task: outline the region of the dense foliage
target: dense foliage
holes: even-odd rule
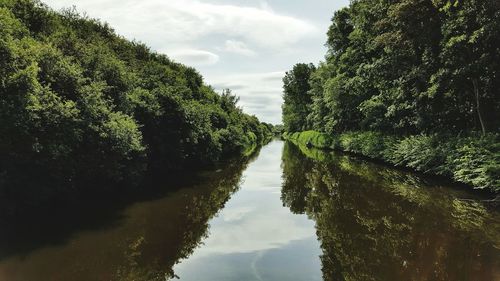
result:
[[[228,90],[219,95],[203,82],[201,75],[194,69],[171,61],[167,56],[153,52],[143,44],[128,41],[117,35],[108,25],[81,15],[71,9],[56,13],[37,0],[0,0],[0,182],[9,180],[8,170],[31,169],[43,174],[48,172],[56,178],[69,182],[98,177],[114,181],[139,174],[148,166],[168,170],[214,162],[226,155],[242,152],[245,148],[263,140],[271,134],[272,126],[260,123],[256,117],[245,114],[237,105],[237,98]]]
[[[311,64],[303,64],[301,63],[294,66],[293,70],[287,73],[283,79],[284,87],[284,102],[282,107],[284,126],[285,131],[300,131],[305,129],[305,121],[310,112],[309,104],[312,102],[310,95],[303,93],[307,93],[310,90],[309,79],[311,75],[315,70],[315,66]]]
[[[452,178],[456,181],[464,183],[480,189],[487,189],[496,193],[500,192],[500,138],[496,135],[488,135],[482,138],[445,136],[435,134],[431,135],[416,135],[405,137],[388,136],[378,132],[367,131],[363,132],[348,132],[331,136],[327,134],[314,131],[307,131],[299,133],[284,134],[285,139],[289,140],[300,146],[309,146],[324,149],[333,149],[345,151],[384,161],[391,164],[409,168],[425,173],[444,176]]]
[[[313,130],[341,139],[351,132],[374,132],[370,133],[351,133],[361,144],[378,149],[375,156],[357,146],[352,149],[366,155],[420,170],[440,174],[452,175],[456,179],[476,186],[498,190],[500,177],[500,150],[499,146],[500,118],[500,2],[496,0],[473,0],[469,1],[447,0],[352,0],[350,6],[336,12],[328,32],[326,60],[316,67],[310,65],[309,72],[301,70],[308,65],[298,64],[284,77],[284,94],[283,119],[286,132]],[[347,143],[343,149],[351,150],[351,146]],[[292,88],[288,85],[302,85]]]
[[[312,74],[301,70],[306,66],[300,63],[284,78],[285,104],[284,109],[291,107],[299,110],[282,111],[285,127],[290,131],[313,129],[331,133],[343,132],[347,130],[372,130],[403,134],[442,132],[462,132],[479,131],[483,133],[500,131],[500,75],[500,2],[495,0],[475,0],[469,1],[447,0],[400,0],[394,1],[356,0],[348,7],[336,12],[328,32],[326,61],[320,64]],[[308,78],[310,86],[290,87],[288,85],[303,85]],[[309,118],[303,118],[306,106],[309,111]],[[297,99],[305,103],[296,105]]]

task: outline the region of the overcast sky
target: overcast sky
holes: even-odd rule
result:
[[[323,59],[325,51],[326,32],[334,11],[348,4],[349,0],[270,0],[266,1],[236,0],[94,0],[41,0],[56,10],[66,7],[76,6],[77,10],[109,23],[121,36],[143,42],[154,50],[167,55],[174,60],[196,68],[204,77],[206,82],[219,91],[224,88],[231,88],[234,94],[240,96],[240,104],[247,113],[254,114],[262,121],[277,124],[281,122],[282,86],[281,80],[285,72],[298,62],[311,62],[316,63]]]

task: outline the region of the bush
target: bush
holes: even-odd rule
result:
[[[298,133],[285,133],[282,137],[297,141],[303,144],[310,144],[315,147],[320,148],[330,148],[332,144],[332,138],[326,134],[321,133],[314,131],[304,131],[306,132]]]
[[[398,137],[385,135],[379,132],[348,132],[335,136],[313,131],[307,131],[300,133],[283,133],[284,138],[298,144],[303,145],[309,144],[317,148],[331,148],[353,153],[376,159],[382,160],[393,165],[410,168],[428,174],[447,176],[455,180],[469,185],[477,189],[486,189],[496,193],[500,191],[500,135],[492,134],[484,136],[474,136],[460,137],[444,135],[417,135],[405,137]]]
[[[352,153],[360,154],[372,158],[382,158],[386,154],[387,144],[388,140],[381,133],[373,132],[349,132],[344,134],[340,135],[339,140],[339,147],[345,151],[354,152]]]
[[[454,150],[447,156],[447,164],[450,168],[449,171],[453,174],[453,178],[461,182],[468,183],[478,188],[484,189],[484,188],[492,190],[496,192],[500,192],[500,143],[498,135],[489,135],[479,138],[467,138],[458,142]]]
[[[385,156],[385,160],[397,166],[402,166],[412,168],[412,169],[426,173],[443,174],[443,166],[446,160],[446,155],[442,148],[442,141],[436,136],[417,135],[415,136],[411,136],[401,139],[390,147]]]
[[[57,174],[61,182],[75,184],[76,176],[89,179],[103,177],[113,182],[127,179],[131,175],[139,175],[146,166],[164,170],[183,169],[201,164],[210,164],[229,154],[241,154],[249,147],[262,142],[270,136],[272,127],[264,125],[254,116],[247,115],[237,106],[238,98],[228,90],[220,94],[204,83],[201,75],[194,69],[171,61],[167,56],[152,52],[143,45],[128,41],[118,35],[107,25],[80,15],[75,10],[67,10],[62,13],[56,13],[37,0],[0,1],[0,175],[4,174],[7,163],[16,163],[44,171],[38,174]]]

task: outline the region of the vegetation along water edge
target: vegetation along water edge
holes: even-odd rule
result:
[[[348,152],[383,161],[396,166],[409,168],[423,173],[448,177],[454,180],[468,185],[477,189],[485,189],[497,194],[500,190],[500,156],[498,135],[492,135],[473,137],[460,137],[433,135],[418,135],[403,137],[385,135],[379,132],[348,132],[337,135],[330,135],[314,131],[306,131],[295,133],[284,133],[283,138],[299,145],[310,146],[321,149],[333,149]]]
[[[335,12],[327,33],[325,60],[316,65],[309,63],[298,63],[284,76],[283,124],[286,138],[321,148],[333,148],[355,153],[430,174],[443,175],[476,188],[498,193],[500,189],[500,81],[500,2],[495,0],[447,1],[402,0],[398,1],[356,0],[346,7]]]
[[[52,196],[77,191],[99,191],[116,186],[116,183],[137,185],[147,172],[154,171],[161,173],[176,171],[188,172],[214,163],[230,156],[248,154],[272,136],[273,126],[259,121],[257,117],[246,114],[237,104],[238,98],[228,90],[218,93],[206,83],[196,69],[174,62],[166,55],[155,52],[142,43],[128,40],[117,34],[109,25],[79,13],[73,8],[56,12],[37,0],[2,0],[0,4],[0,196],[8,202],[31,201],[50,201]]]

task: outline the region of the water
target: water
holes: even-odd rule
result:
[[[206,280],[414,280],[500,280],[500,233],[498,212],[482,205],[477,197],[455,187],[429,179],[337,153],[329,153],[297,147],[277,140],[262,148],[254,160],[232,162],[218,170],[204,172],[175,187],[177,191],[131,203],[90,206],[77,215],[71,212],[61,212],[61,217],[4,224],[0,230],[0,281],[77,280]]]
[[[321,280],[321,268],[319,259],[320,251],[318,242],[315,235],[314,222],[308,219],[306,215],[293,215],[288,208],[284,207],[280,198],[281,192],[281,169],[279,164],[282,150],[282,142],[274,142],[263,148],[258,159],[243,172],[241,188],[231,199],[217,217],[210,222],[210,236],[204,240],[204,246],[195,250],[192,256],[174,267],[174,271],[183,280],[189,281],[202,280],[212,281],[221,280]]]

